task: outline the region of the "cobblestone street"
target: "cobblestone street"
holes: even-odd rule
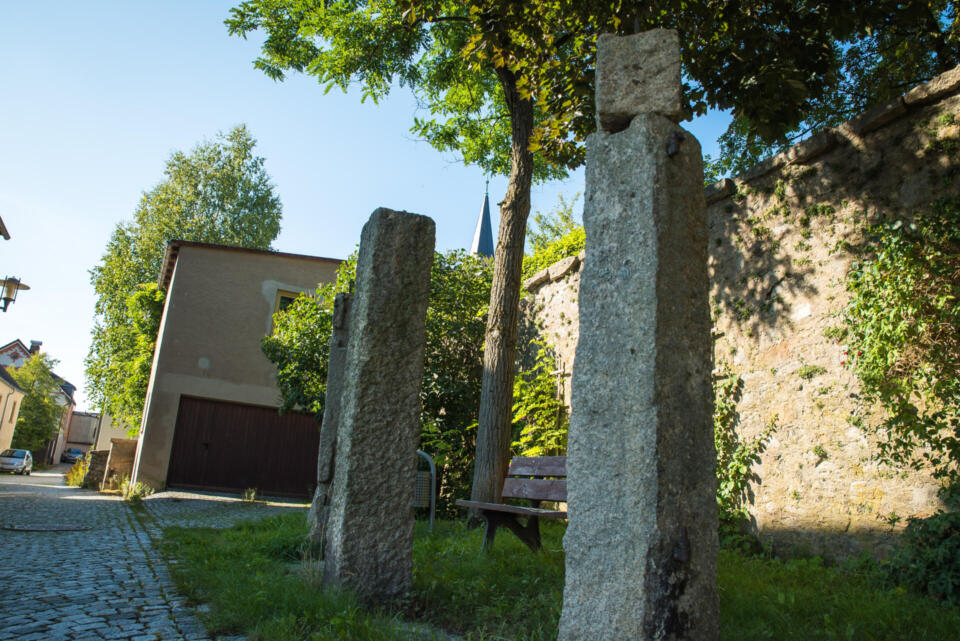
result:
[[[242,503],[239,499],[193,493],[164,492],[145,499],[143,510],[135,510],[117,497],[66,486],[62,477],[68,466],[61,466],[29,476],[0,475],[0,606],[0,641],[40,641],[120,639],[138,641],[209,640],[192,607],[178,594],[163,559],[151,543],[160,538],[162,528],[170,525],[226,527],[240,520],[265,516],[291,506]],[[66,527],[81,528],[70,531],[42,531]]]

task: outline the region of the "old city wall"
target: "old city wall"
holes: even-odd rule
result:
[[[749,440],[774,421],[776,426],[758,466],[751,511],[754,526],[764,541],[781,551],[814,553],[829,557],[844,557],[867,551],[883,555],[908,516],[928,516],[940,508],[936,482],[927,474],[878,464],[873,458],[877,448],[867,428],[880,422],[879,408],[867,406],[860,397],[858,381],[846,364],[845,346],[834,338],[847,300],[846,275],[864,241],[858,230],[868,221],[884,215],[904,216],[923,209],[938,199],[960,195],[960,67],[837,128],[825,130],[740,176],[707,187],[711,288],[716,367],[726,364],[744,380],[738,433]],[[578,331],[577,303],[582,255],[559,262],[526,281],[523,304],[527,339],[537,333],[555,347],[567,400]]]

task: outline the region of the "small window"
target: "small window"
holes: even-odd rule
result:
[[[16,413],[17,405],[17,401],[14,401],[13,403],[8,421],[13,421]]]
[[[273,314],[286,310],[302,292],[297,292],[286,290],[278,290],[276,295],[275,306],[274,304]],[[273,328],[273,323],[271,320],[271,333]]]

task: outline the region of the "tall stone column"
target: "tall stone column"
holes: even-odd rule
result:
[[[712,419],[712,359],[707,262],[707,240],[701,152],[696,139],[674,123],[680,117],[680,62],[677,32],[658,30],[626,37],[602,36],[598,42],[597,109],[601,129],[587,140],[585,220],[586,252],[580,290],[580,330],[572,382],[572,411],[567,456],[569,525],[565,536],[566,578],[559,641],[716,640],[718,632],[716,479]]]
[[[324,540],[333,478],[337,435],[346,358],[347,346],[349,342],[349,319],[352,300],[352,294],[338,293],[334,301],[332,331],[329,345],[328,366],[324,411],[321,425],[317,471],[317,485],[308,515],[309,539],[313,547],[321,548]]]
[[[328,520],[323,583],[347,587],[368,601],[390,600],[403,594],[412,586],[413,500],[417,441],[420,422],[420,393],[425,345],[425,321],[434,248],[435,224],[427,217],[381,208],[376,210],[363,228],[357,264],[356,287],[352,305],[337,438],[334,477]]]

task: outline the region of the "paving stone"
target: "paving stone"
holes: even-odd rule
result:
[[[74,532],[10,532],[0,538],[0,558],[18,558],[16,566],[0,566],[0,585],[4,594],[0,601],[0,638],[21,641],[117,641],[130,640],[210,641],[192,606],[187,608],[184,596],[178,593],[161,554],[154,547],[166,526],[205,527],[228,527],[242,520],[268,516],[303,505],[287,503],[249,505],[230,497],[165,492],[154,495],[144,502],[145,509],[135,512],[118,498],[63,486],[61,468],[23,478],[0,475],[0,511],[9,525],[45,523],[87,526],[91,529]],[[30,573],[18,572],[18,567],[30,567]]]

